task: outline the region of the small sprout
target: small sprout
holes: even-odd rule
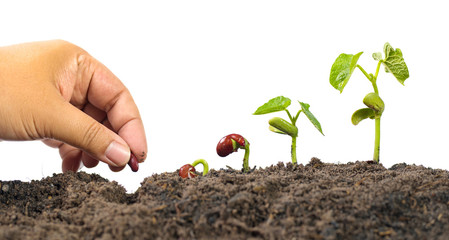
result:
[[[178,173],[181,178],[188,178],[190,179],[195,177],[199,174],[196,173],[195,166],[196,166],[201,163],[203,166],[203,176],[204,176],[208,173],[209,169],[208,162],[203,159],[198,159],[191,164],[187,164],[183,166],[179,169],[179,173]]]
[[[217,153],[220,157],[225,157],[232,153],[233,152],[237,152],[238,149],[245,149],[245,153],[243,161],[243,171],[245,172],[249,172],[249,154],[250,152],[249,147],[250,145],[248,141],[242,136],[238,134],[229,134],[221,139],[217,145],[216,149]]]
[[[381,65],[383,64],[387,73],[392,73],[397,80],[403,85],[405,80],[409,77],[409,72],[406,64],[403,58],[402,51],[398,48],[395,50],[389,43],[385,43],[384,48],[384,52],[385,58],[383,58],[382,53],[379,52],[372,55],[373,59],[378,62],[375,74],[368,74],[357,62],[360,56],[364,52],[360,52],[355,55],[342,53],[337,58],[332,66],[330,74],[330,84],[341,93],[349,80],[355,68],[359,68],[364,75],[372,84],[374,92],[367,94],[363,100],[363,103],[369,108],[363,108],[356,111],[353,113],[351,120],[354,125],[358,125],[363,120],[369,118],[375,120],[375,143],[373,160],[377,163],[379,163],[380,140],[380,122],[385,106],[384,101],[380,98],[377,83],[377,79]]]
[[[269,129],[276,133],[288,135],[292,137],[291,154],[293,164],[297,164],[296,149],[296,141],[298,134],[298,129],[296,126],[296,122],[301,112],[305,114],[309,120],[322,135],[324,135],[322,131],[321,125],[314,115],[309,111],[310,105],[306,103],[300,102],[301,110],[299,110],[295,116],[291,115],[287,108],[291,103],[291,99],[281,96],[279,96],[270,100],[255,111],[254,115],[259,115],[281,111],[286,111],[287,114],[291,122],[288,121],[279,117],[275,117],[269,120]]]
[[[139,164],[137,159],[135,155],[132,153],[131,152],[130,161],[129,159],[128,164],[133,172],[137,172],[139,168]]]

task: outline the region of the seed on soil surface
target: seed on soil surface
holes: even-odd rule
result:
[[[193,178],[197,176],[197,174],[195,174],[195,168],[190,164],[186,164],[180,168],[179,171],[179,176],[183,178],[187,178],[189,179]]]

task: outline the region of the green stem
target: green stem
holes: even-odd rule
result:
[[[289,118],[291,122],[294,122],[294,119],[290,113],[287,109],[285,109],[286,113],[287,113]]]
[[[376,74],[374,76],[371,74],[369,74],[359,65],[358,64],[356,65],[362,72],[372,84],[375,92],[376,93],[378,94],[378,90],[376,80],[377,82],[377,78],[379,71],[381,61],[380,60],[377,67]]]
[[[384,60],[380,60],[378,63],[376,71],[374,78],[377,80],[377,76],[378,76],[381,64],[383,61]]]
[[[375,140],[374,153],[373,160],[377,163],[379,163],[380,141],[380,117],[382,116],[377,116],[375,120]],[[377,78],[379,73],[380,67],[383,61],[384,60],[380,60],[377,65],[375,75],[369,74],[359,65],[357,63],[357,66],[368,79],[372,84],[374,91],[378,96],[380,94],[379,93],[377,85]]]
[[[245,147],[244,145],[245,152],[243,162],[243,168],[244,172],[249,172],[249,158],[250,150],[250,146],[249,142],[245,140]]]
[[[192,164],[193,168],[194,167],[201,163],[203,166],[203,176],[204,176],[208,173],[209,169],[209,167],[207,161],[206,161],[203,159],[199,159],[195,161]]]
[[[368,79],[369,80],[371,81],[371,78],[369,74],[358,64],[355,66],[358,67],[362,72]]]
[[[292,137],[291,153],[292,161],[293,164],[297,164],[296,148],[296,141],[297,137]]]
[[[375,119],[375,140],[374,153],[373,160],[377,163],[379,163],[380,142],[380,117]]]
[[[302,111],[303,110],[299,110],[294,118],[292,122],[293,125],[296,126],[296,122],[299,116]]]
[[[373,88],[375,93],[379,95],[378,87],[377,86],[376,81],[372,81]]]
[[[380,159],[380,126],[381,116],[377,116],[375,120],[375,138],[374,151],[373,160],[377,163],[379,163]],[[373,79],[371,80],[375,93],[379,95],[379,93],[377,85],[377,78],[379,73],[380,67],[383,61],[381,60],[380,60],[377,65],[376,71],[374,77],[373,75]]]
[[[371,80],[370,80],[372,83],[374,90],[375,93],[379,95],[379,93],[377,85],[377,79],[379,72],[382,61],[379,61],[377,66],[375,74]]]

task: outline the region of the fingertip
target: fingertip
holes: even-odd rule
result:
[[[139,163],[146,161],[148,151],[147,142],[142,120],[139,117],[130,121],[122,127],[118,133],[120,137],[126,141],[132,152],[137,158]]]
[[[80,151],[75,151],[75,150],[69,152],[62,157],[62,172],[64,173],[68,171],[71,171],[76,172],[79,170],[81,162],[80,160],[82,152]]]
[[[141,163],[145,162],[145,161],[147,157],[147,152],[143,151],[139,154],[137,154],[135,155],[139,163]]]
[[[106,160],[108,164],[109,165],[115,167],[124,167],[129,160],[130,158],[131,153],[129,147],[122,144],[116,141],[114,141],[110,143],[105,152]]]
[[[99,164],[99,160],[98,160],[94,158],[88,154],[84,152],[83,153],[81,159],[82,164],[86,167],[88,168],[92,168],[97,166]]]
[[[119,167],[115,167],[111,165],[109,165],[110,170],[114,172],[118,172],[122,171],[125,167],[126,166]]]

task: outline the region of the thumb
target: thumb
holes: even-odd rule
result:
[[[130,149],[126,142],[119,136],[108,128],[69,103],[62,100],[52,111],[51,108],[46,108],[52,113],[47,114],[52,117],[45,117],[44,124],[47,133],[45,137],[49,137],[63,142],[78,148],[89,154],[93,157],[108,164],[113,167],[122,167],[130,160]]]

